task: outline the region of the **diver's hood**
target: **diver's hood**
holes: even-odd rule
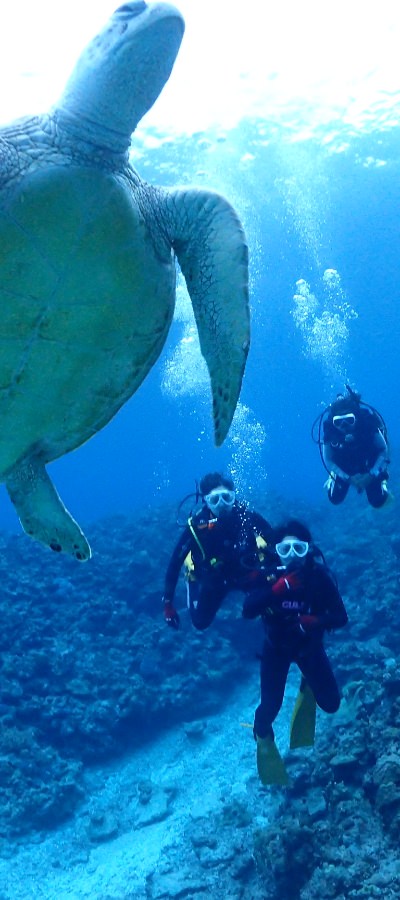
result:
[[[351,413],[356,415],[359,410],[359,403],[355,401],[350,398],[340,398],[332,403],[330,407],[330,412],[332,416],[341,415],[345,415]]]

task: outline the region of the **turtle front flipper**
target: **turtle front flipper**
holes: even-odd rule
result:
[[[238,402],[250,339],[248,293],[248,253],[244,231],[234,210],[226,200],[215,192],[193,189],[176,189],[167,192],[167,229],[191,298],[199,336],[201,351],[207,364],[211,379],[215,436],[216,445],[220,445],[226,437]]]
[[[43,465],[31,460],[16,465],[8,475],[6,479],[6,486],[11,500],[15,507],[22,526],[26,533],[56,552],[64,552],[81,561],[85,561],[91,557],[91,549],[83,533],[62,502]]]

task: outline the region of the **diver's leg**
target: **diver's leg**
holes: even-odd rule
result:
[[[203,580],[188,582],[188,606],[192,622],[195,628],[199,630],[205,630],[213,621],[227,592],[227,588],[225,582],[217,578],[207,578]]]
[[[379,508],[384,505],[390,495],[388,490],[387,483],[388,473],[383,473],[378,477],[373,477],[366,487],[366,492],[369,503],[375,508]]]
[[[254,731],[256,737],[264,738],[268,736],[273,738],[272,724],[276,717],[282,705],[287,677],[290,665],[290,659],[280,647],[279,651],[268,639],[264,643],[260,669],[261,685],[261,701],[255,712]]]
[[[328,498],[333,505],[338,505],[344,501],[349,489],[349,482],[342,479],[336,475],[330,475],[327,483],[328,487]]]
[[[331,666],[322,643],[311,646],[309,651],[296,661],[300,669],[315,697],[316,702],[321,709],[328,713],[333,713],[337,711],[340,705],[340,695],[337,683]]]
[[[257,769],[259,777],[263,785],[288,785],[288,777],[283,760],[275,743],[272,725],[282,705],[287,676],[290,664],[290,659],[280,648],[279,652],[267,639],[264,644],[261,665],[261,702],[255,712],[254,731],[257,747]]]

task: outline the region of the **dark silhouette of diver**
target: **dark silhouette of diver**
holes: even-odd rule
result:
[[[391,495],[388,489],[389,448],[386,425],[380,413],[373,407],[361,401],[361,396],[346,384],[346,394],[338,396],[314,422],[312,430],[313,439],[318,443],[322,460],[329,476],[326,485],[330,502],[335,505],[342,503],[351,485],[360,493],[364,490],[371,505],[376,508],[382,507]],[[318,434],[315,438],[315,429],[318,424]]]

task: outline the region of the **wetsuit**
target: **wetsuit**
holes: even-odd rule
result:
[[[188,604],[192,622],[197,629],[203,630],[211,624],[227,593],[233,590],[249,590],[249,571],[243,564],[245,558],[257,553],[256,536],[261,536],[268,545],[272,534],[271,526],[260,514],[251,511],[243,504],[235,502],[230,512],[216,519],[206,505],[189,520],[174,550],[166,573],[164,595],[164,602],[172,602],[180,571],[184,563],[190,553],[192,567],[188,574],[187,586]]]
[[[295,570],[300,586],[275,596],[271,584],[253,592],[246,597],[243,608],[243,617],[251,619],[261,614],[266,632],[261,661],[261,702],[255,713],[254,729],[256,735],[262,738],[273,735],[272,725],[282,705],[287,677],[291,663],[296,663],[314,694],[318,706],[327,712],[334,713],[340,705],[339,689],[323,645],[324,631],[342,627],[348,622],[347,614],[337,587],[327,568],[310,557],[302,568]],[[300,616],[314,621],[300,626]],[[276,577],[282,578],[282,571],[277,570]],[[294,571],[290,565],[284,574]]]
[[[338,505],[345,499],[353,476],[360,475],[371,475],[365,486],[368,502],[376,508],[384,504],[388,495],[387,490],[382,490],[382,482],[386,482],[388,478],[389,452],[388,444],[382,431],[382,425],[376,414],[365,407],[358,407],[355,414],[356,420],[354,430],[345,435],[333,425],[331,416],[323,423],[323,445],[322,449],[323,459],[327,469],[333,476],[328,488],[328,497],[333,504]]]

